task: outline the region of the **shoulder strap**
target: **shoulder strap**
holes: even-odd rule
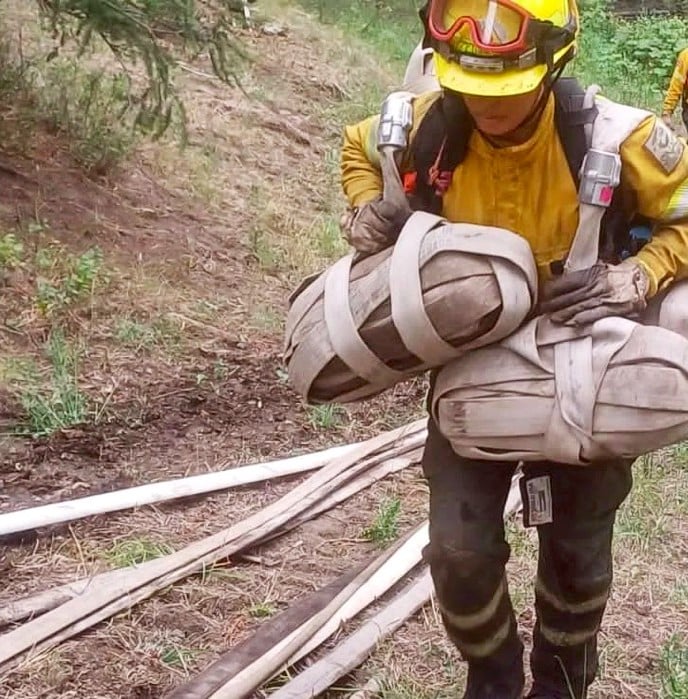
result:
[[[412,143],[411,154],[416,175],[415,192],[409,197],[412,208],[440,214],[442,205],[442,194],[449,185],[453,171],[465,158],[471,133],[474,127],[474,123],[461,97],[457,93],[444,92],[431,106],[420,124]]]
[[[554,84],[553,89],[555,100],[555,124],[559,138],[562,144],[570,171],[575,183],[578,185],[582,163],[590,146],[589,139],[598,111],[596,106],[586,107],[584,103],[586,92],[576,78],[570,77],[559,78]]]
[[[579,197],[579,224],[564,269],[569,270],[582,269],[591,265],[598,259],[605,259],[606,255],[612,255],[608,262],[617,262],[629,238],[629,221],[623,204],[622,191],[618,187],[621,163],[620,156],[621,145],[636,128],[651,115],[646,111],[616,103],[596,96],[594,102],[598,114],[591,134],[589,155],[592,159],[585,168],[587,172],[583,176],[585,184]],[[602,196],[610,186],[614,187],[610,204],[607,195]],[[593,86],[589,91],[592,97],[599,88]],[[616,165],[611,162],[612,158],[616,159]]]
[[[589,100],[587,107],[585,97],[587,92],[576,79],[567,77],[558,79],[553,88],[555,99],[555,121],[558,134],[572,175],[578,187],[580,183],[582,166],[586,153],[593,147],[618,153],[619,145],[614,139],[620,134],[628,135],[627,117],[619,120],[617,114],[610,120],[605,106],[602,122],[597,128],[593,128],[601,112],[597,100]],[[616,187],[609,207],[596,213],[595,218],[601,216],[601,222],[592,224],[595,229],[597,257],[608,262],[619,262],[624,251],[629,249],[632,206],[622,188]],[[582,205],[580,211],[582,219],[586,217],[589,207]],[[561,272],[564,264],[555,264],[554,268]],[[631,124],[636,125],[638,115],[631,117]],[[607,137],[612,132],[613,138]]]

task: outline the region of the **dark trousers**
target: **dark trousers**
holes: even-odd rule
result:
[[[431,420],[422,466],[430,487],[430,542],[424,554],[430,566],[446,631],[469,664],[468,697],[519,698],[523,682],[522,651],[505,576],[505,565],[511,552],[504,535],[503,510],[517,463],[476,461],[457,456]],[[616,460],[583,467],[549,463],[525,464],[522,486],[525,515],[538,522],[552,521],[538,525],[539,553],[536,586],[536,619],[531,664],[535,687],[553,694],[580,699],[596,675],[598,663],[596,639],[612,583],[612,535],[616,511],[629,493],[632,481],[630,460]]]

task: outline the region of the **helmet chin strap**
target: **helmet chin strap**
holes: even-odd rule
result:
[[[535,112],[538,108],[543,109],[556,81],[560,78],[566,66],[573,56],[573,49],[571,49],[557,62],[559,63],[555,64],[548,60],[548,70],[542,84],[544,88],[541,98],[543,101],[542,105],[535,104],[534,110]]]

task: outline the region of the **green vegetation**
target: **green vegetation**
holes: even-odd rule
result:
[[[23,271],[35,286],[35,295],[29,298],[42,316],[50,316],[55,312],[64,309],[92,296],[99,281],[104,281],[107,277],[103,267],[103,255],[99,247],[93,247],[78,255],[71,254],[64,245],[55,240],[44,241],[40,236],[47,227],[44,223],[38,224],[32,223],[25,234],[9,233],[0,236],[0,272],[16,269]]]
[[[46,87],[40,89],[34,84],[26,83],[24,88],[36,96],[33,105],[51,129],[66,136],[70,150],[76,161],[87,171],[99,174],[107,173],[128,154],[137,142],[136,134],[127,120],[123,118],[129,103],[130,82],[124,74],[109,76],[97,70],[90,70],[68,59],[57,59],[46,66],[42,81]]]
[[[135,353],[143,350],[150,350],[157,346],[169,352],[175,351],[181,339],[180,327],[168,318],[163,316],[144,321],[129,317],[119,319],[115,325],[114,336],[117,341],[126,346],[132,348]]]
[[[0,271],[4,269],[12,269],[18,266],[22,258],[23,252],[23,244],[17,238],[15,234],[10,233],[0,236]]]
[[[667,542],[674,518],[688,512],[686,505],[685,490],[688,475],[682,462],[667,458],[660,454],[649,454],[637,460],[634,466],[634,488],[619,512],[616,524],[616,537],[627,549],[650,553],[658,553]]]
[[[109,0],[105,3],[88,0],[36,0],[46,26],[55,38],[51,51],[46,58],[52,59],[63,52],[65,45],[76,47],[78,57],[84,56],[92,45],[100,43],[110,49],[124,68],[118,79],[128,95],[128,106],[136,111],[135,124],[158,135],[169,126],[174,110],[184,112],[174,90],[174,71],[178,56],[208,54],[216,76],[229,82],[234,76],[241,51],[233,38],[234,28],[241,15],[236,14],[243,4],[234,0],[211,0],[203,2],[192,0]],[[146,81],[140,89],[134,89],[128,79],[130,67],[137,62],[145,69]]]
[[[678,636],[674,636],[663,646],[661,659],[662,673],[662,692],[661,699],[688,699],[688,646],[685,641]]]
[[[382,687],[380,695],[382,699],[437,699],[437,695],[434,689],[427,690],[411,679],[403,678],[399,678],[385,681]]]
[[[50,336],[45,349],[51,368],[49,381],[41,383],[36,372],[28,369],[19,378],[19,398],[27,417],[27,425],[19,427],[19,431],[36,437],[49,435],[58,430],[83,423],[87,418],[89,410],[87,398],[78,387],[78,365],[79,351],[66,341],[61,330],[55,328]]]
[[[163,664],[170,666],[180,668],[188,673],[189,668],[193,663],[196,657],[201,651],[192,649],[182,648],[175,645],[161,649],[160,659]]]
[[[108,550],[103,553],[102,557],[114,568],[121,568],[135,565],[167,555],[173,552],[172,548],[168,545],[154,542],[147,539],[130,539],[116,542]]]
[[[409,55],[421,36],[421,26],[417,11],[424,3],[420,0],[387,0],[372,2],[368,0],[298,0],[324,24],[337,24],[345,33],[368,42],[383,59],[405,65]]]
[[[315,429],[324,430],[332,429],[341,425],[346,415],[346,410],[342,406],[335,404],[325,404],[323,405],[309,406],[307,409],[307,416],[309,424]]]
[[[51,132],[65,136],[65,142],[76,163],[86,172],[96,175],[104,175],[129,154],[138,141],[131,111],[130,79],[123,72],[109,75],[69,56],[55,58],[47,63],[43,56],[22,59],[23,65],[18,67],[7,49],[0,44],[0,96],[5,104],[12,104],[12,118],[0,122],[0,133],[6,150],[31,152],[39,124]]]
[[[275,605],[268,601],[264,601],[250,606],[247,611],[251,617],[258,619],[268,618],[274,615],[278,611]]]
[[[93,248],[74,258],[67,257],[66,270],[55,278],[49,279],[41,278],[37,279],[37,295],[36,299],[39,310],[46,315],[71,303],[93,293],[94,288],[102,268],[102,252],[97,248]],[[52,271],[53,266],[57,266],[59,258],[55,257],[54,264],[47,260],[39,258],[36,263],[39,268],[50,265],[48,272]],[[64,265],[64,261],[60,259],[60,266]]]
[[[401,511],[401,500],[397,497],[381,503],[373,523],[363,533],[363,537],[369,541],[379,545],[384,545],[396,539],[399,532],[399,518]]]
[[[634,105],[657,109],[661,106],[662,97],[673,69],[678,51],[688,45],[688,19],[670,16],[650,17],[641,17],[635,20],[625,20],[616,18],[610,13],[608,0],[588,0],[581,4],[582,26],[579,55],[575,62],[574,71],[587,84],[598,83],[609,97]]]
[[[158,138],[171,127],[183,143],[186,136],[186,111],[176,86],[180,66],[184,67],[183,60],[207,55],[215,77],[227,83],[237,83],[237,73],[245,64],[248,57],[233,36],[244,21],[242,0],[109,0],[105,3],[86,0],[35,0],[36,11],[21,38],[21,51],[10,50],[11,32],[0,33],[0,98],[10,109],[11,119],[3,118],[0,128],[4,148],[30,152],[35,145],[34,132],[39,123],[63,135],[76,162],[87,172],[97,175],[106,174],[132,151],[142,133]],[[102,59],[108,51],[116,58],[104,67]]]

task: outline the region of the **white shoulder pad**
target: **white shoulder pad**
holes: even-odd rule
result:
[[[618,153],[622,144],[639,126],[643,121],[652,116],[652,112],[617,103],[603,97],[596,96],[595,103],[598,110],[598,115],[594,123],[591,148],[612,153]]]

